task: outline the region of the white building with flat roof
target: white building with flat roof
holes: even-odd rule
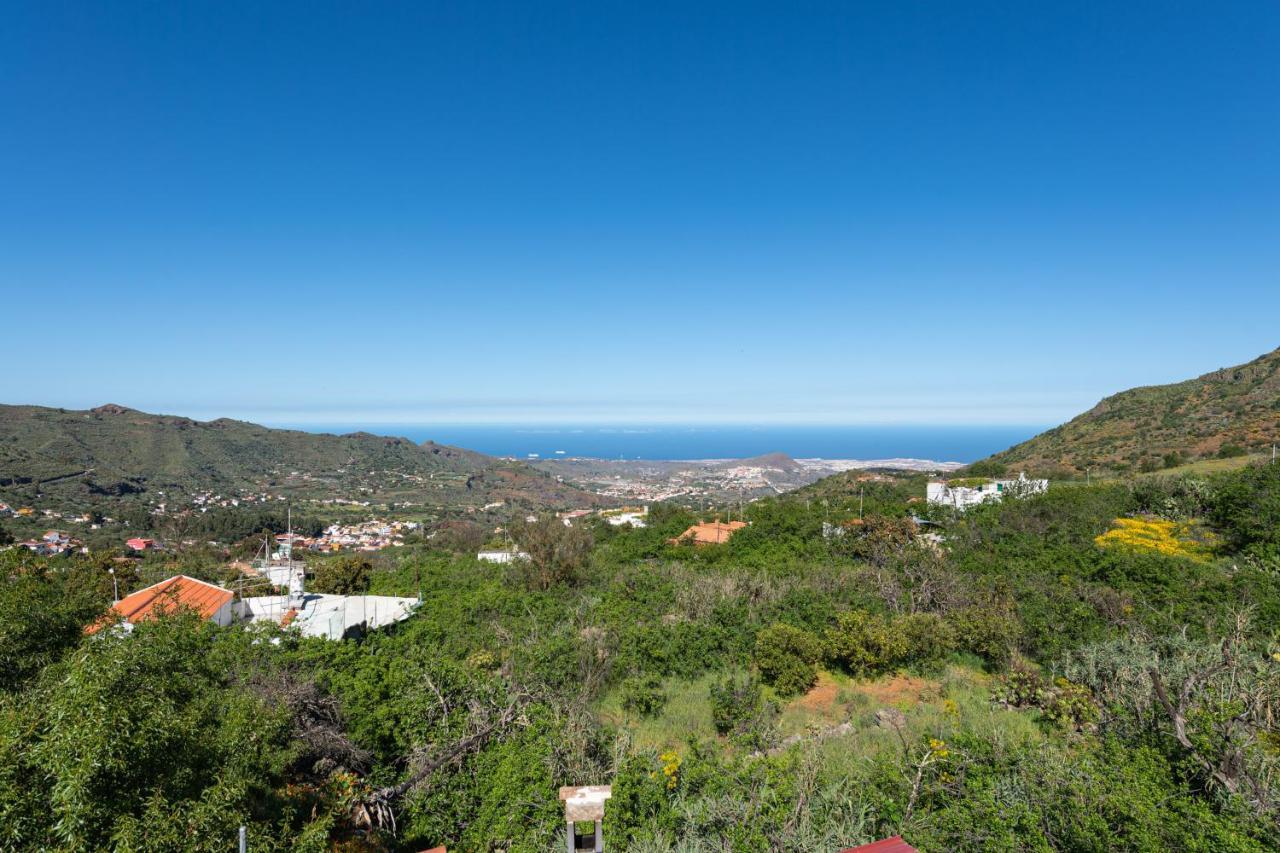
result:
[[[512,563],[518,560],[526,560],[530,559],[529,555],[524,552],[516,550],[485,550],[477,553],[477,560],[500,564],[507,564]]]
[[[951,506],[957,510],[992,501],[1000,501],[1005,496],[1022,497],[1045,492],[1048,487],[1048,479],[1029,479],[1021,472],[1016,479],[965,478],[955,481],[931,481],[927,484],[926,499],[929,504]]]

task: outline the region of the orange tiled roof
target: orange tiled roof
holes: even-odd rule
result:
[[[738,530],[747,526],[744,521],[732,521],[727,523],[717,522],[694,524],[672,542],[682,542],[691,541],[695,544],[716,544],[725,542]]]
[[[916,853],[916,849],[908,844],[899,836],[892,837],[854,848],[848,848],[840,853]]]
[[[234,595],[232,591],[183,575],[178,575],[128,595],[112,606],[112,613],[133,624],[179,608],[191,609],[204,618],[212,618]],[[87,627],[85,632],[92,634],[109,624],[111,620],[104,620]]]

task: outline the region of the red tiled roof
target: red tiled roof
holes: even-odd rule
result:
[[[669,540],[673,543],[691,541],[696,544],[716,544],[725,542],[738,530],[747,526],[745,522],[739,521],[732,521],[727,523],[715,522],[695,524],[674,540]]]
[[[854,848],[846,848],[840,853],[917,853],[916,849],[909,845],[899,836],[892,837]]]
[[[133,624],[180,608],[191,609],[204,618],[212,618],[234,595],[232,591],[183,575],[178,575],[128,595],[112,606],[112,613]],[[110,618],[89,626],[85,629],[90,635],[110,623]]]

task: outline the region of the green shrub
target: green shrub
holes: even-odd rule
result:
[[[893,629],[900,634],[905,649],[903,663],[916,666],[926,666],[939,662],[956,647],[955,630],[942,617],[934,613],[912,613],[895,619]]]
[[[660,681],[656,676],[639,676],[625,679],[622,685],[622,707],[643,717],[655,716],[665,706],[667,698]]]
[[[1232,546],[1241,549],[1255,547],[1274,550],[1280,547],[1280,464],[1269,463],[1249,467],[1222,477],[1215,482],[1217,487],[1210,511],[1210,518],[1223,530]]]
[[[903,637],[896,631],[886,617],[859,610],[840,613],[836,618],[836,625],[825,633],[827,655],[832,662],[855,674],[874,674],[894,667],[904,658],[907,648]]]
[[[713,683],[709,691],[713,722],[716,731],[723,735],[731,735],[741,745],[757,749],[766,747],[772,738],[774,720],[778,713],[777,705],[766,700],[758,682],[748,676],[740,679],[730,676],[722,681]]]
[[[1016,616],[1003,606],[988,604],[965,607],[948,614],[947,619],[954,630],[957,648],[977,654],[990,663],[1001,665],[1006,664],[1016,648],[1020,629]]]
[[[762,679],[782,696],[789,696],[807,691],[815,682],[817,677],[816,664],[821,656],[822,644],[811,632],[779,623],[762,630],[757,636],[754,659]]]
[[[1060,677],[1050,683],[1029,663],[1024,660],[1015,660],[1007,674],[1000,679],[993,691],[994,699],[1014,707],[1038,709],[1046,718],[1067,728],[1079,730],[1099,720],[1099,709],[1088,687]]]

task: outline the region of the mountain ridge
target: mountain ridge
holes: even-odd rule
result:
[[[1191,460],[1222,455],[1242,455],[1280,440],[1280,348],[1238,366],[1220,368],[1181,382],[1136,387],[1107,396],[1075,418],[981,461],[1042,472],[1083,473],[1087,470],[1109,469],[1119,472],[1154,470]]]
[[[52,487],[67,497],[176,492],[189,495],[202,491],[269,489],[349,497],[350,490],[389,491],[465,505],[507,499],[547,506],[594,505],[597,496],[563,485],[524,464],[430,441],[419,444],[407,438],[358,432],[341,435],[277,429],[228,418],[200,421],[178,415],[150,414],[114,402],[85,410],[0,404],[0,487]]]

